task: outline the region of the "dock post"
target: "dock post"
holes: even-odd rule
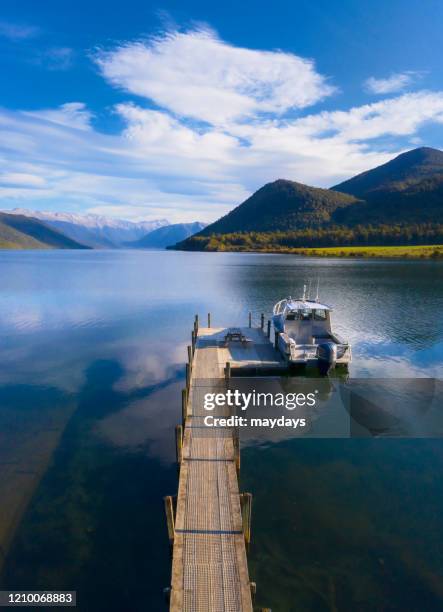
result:
[[[187,398],[188,394],[187,393],[187,389],[185,388],[186,389],[182,389],[182,420],[183,426],[185,425],[187,416]]]
[[[208,313],[208,328],[212,327],[211,326],[211,315],[212,314]]]
[[[198,334],[199,322],[199,318],[197,313],[195,316],[194,327],[194,329],[196,333],[196,335]]]
[[[164,499],[165,510],[167,523],[169,541],[172,548],[174,541],[175,529],[175,525],[173,505],[173,501],[172,496],[165,496]]]
[[[192,346],[188,345],[187,347],[188,357],[188,362],[190,365],[192,370],[192,356],[193,358],[192,351]]]
[[[171,587],[167,587],[163,589],[163,593],[164,599],[166,604],[169,605],[171,597]]]
[[[183,426],[181,425],[177,425],[175,429],[176,447],[176,453],[177,463],[179,467],[181,465],[182,459],[183,437]]]
[[[231,376],[231,364],[228,360],[228,362],[226,362],[225,371],[225,379],[228,380]]]
[[[233,432],[233,439],[234,457],[237,474],[237,476],[239,475],[240,471],[240,448],[239,431],[237,427],[237,430]]]
[[[193,329],[191,335],[191,341],[192,353],[193,355],[195,351],[196,337],[195,332]]]
[[[251,524],[252,502],[252,493],[242,493],[240,497],[242,516],[242,524],[246,547],[248,548],[250,543],[251,537]]]
[[[261,315],[261,328],[263,331],[264,327],[264,321],[265,317],[263,313]]]
[[[251,581],[250,583],[251,597],[253,605],[255,604],[256,593],[257,587],[256,588],[256,583]]]
[[[253,327],[252,326],[252,314],[253,313],[249,312],[249,328]]]
[[[279,333],[276,331],[275,330],[274,345],[275,349],[278,349],[278,339]]]
[[[189,392],[190,386],[190,377],[191,379],[190,364],[188,363],[186,363],[186,387]]]
[[[270,339],[271,329],[271,322],[272,321],[268,320],[267,325],[267,335],[268,339]]]

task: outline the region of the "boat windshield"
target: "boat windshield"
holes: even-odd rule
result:
[[[325,310],[320,309],[314,311],[314,320],[319,321],[324,321],[327,319],[327,315]]]
[[[286,320],[291,321],[304,321],[311,320],[312,318],[312,311],[308,309],[296,309],[298,310],[293,310],[288,312],[286,316]]]

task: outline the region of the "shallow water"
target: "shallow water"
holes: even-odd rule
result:
[[[211,312],[213,325],[244,324],[251,309],[257,322],[262,311],[269,317],[274,301],[300,292],[304,282],[320,283],[320,298],[336,306],[333,327],[352,342],[354,359],[350,373],[352,377],[443,377],[443,262],[305,259],[282,255],[113,251],[55,252],[0,252],[0,548],[1,582],[4,588],[33,589],[77,589],[79,610],[115,611],[164,610],[162,589],[169,584],[170,563],[161,496],[177,492],[173,428],[178,421],[186,351],[194,314]],[[443,606],[443,492],[441,486],[443,448],[440,440],[356,439],[352,440],[291,440],[242,450],[241,488],[254,493],[253,538],[250,554],[251,579],[257,582],[259,604],[277,610],[440,610]]]

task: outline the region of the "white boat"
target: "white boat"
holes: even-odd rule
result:
[[[318,297],[314,300],[306,298],[306,285],[302,298],[296,299],[289,297],[280,301],[274,306],[273,315],[273,323],[277,336],[277,347],[289,363],[295,365],[311,364],[316,365],[323,371],[327,371],[337,365],[348,365],[352,359],[352,353],[350,344],[332,331],[330,314],[332,310],[331,306],[319,302]]]

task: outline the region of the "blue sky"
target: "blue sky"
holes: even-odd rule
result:
[[[441,69],[443,5],[436,0],[342,1],[209,2],[83,1],[63,3],[52,1],[3,0],[0,10],[0,65],[3,83],[0,101],[0,207],[98,213],[132,219],[168,218],[172,221],[213,220],[228,211],[265,183],[281,177],[326,187],[416,146],[443,146],[443,74]]]

